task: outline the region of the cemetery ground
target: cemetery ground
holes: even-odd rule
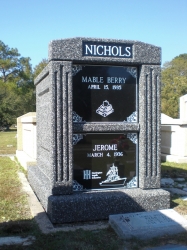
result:
[[[20,180],[18,176],[18,172],[26,172],[16,161],[12,161],[9,157],[1,157],[0,158],[0,234],[0,238],[8,236],[34,237],[30,245],[19,244],[12,246],[8,245],[0,246],[0,249],[6,250],[13,249],[29,249],[36,250],[42,249],[51,250],[55,249],[82,250],[92,250],[96,249],[98,250],[123,249],[127,246],[127,249],[144,249],[144,247],[157,246],[168,244],[180,244],[187,245],[187,232],[172,236],[164,235],[161,237],[152,239],[148,241],[144,241],[134,238],[130,240],[122,241],[111,228],[92,230],[84,230],[80,229],[75,231],[50,233],[48,234],[43,234],[40,230],[37,224],[31,215],[26,195],[22,189]],[[185,178],[180,184],[187,182],[187,164],[162,163],[162,177],[181,178]],[[12,131],[8,132],[0,132],[0,154],[15,154],[16,146],[16,131]],[[181,195],[171,194],[171,208],[173,208],[179,213],[183,215],[187,215],[187,201],[181,199]],[[7,145],[14,145],[11,147],[7,147]]]
[[[3,154],[3,155],[8,154],[15,154],[17,145],[17,140],[16,136],[17,130],[15,129],[11,129],[8,131],[3,131],[1,132],[0,130],[0,155]]]

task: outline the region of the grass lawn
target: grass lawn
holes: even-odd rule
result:
[[[162,177],[181,178],[185,178],[185,181],[183,182],[187,182],[187,163],[181,163],[163,162],[161,166]],[[187,201],[183,201],[180,197],[181,196],[177,195],[172,194],[171,197],[171,208],[174,208],[178,213],[187,215]],[[181,183],[183,183],[182,181]]]
[[[17,173],[19,169],[19,165],[9,159],[10,158],[4,157],[0,157],[0,211],[0,223],[4,222],[29,219],[31,218],[30,212],[30,208],[28,207],[26,195],[21,191],[21,184],[18,176]]]
[[[0,132],[0,154],[15,154],[16,152],[17,144],[17,140],[16,136],[17,132],[16,130],[12,130],[8,131]]]
[[[181,177],[182,177],[186,178],[187,174],[187,163],[182,163],[166,162],[162,162],[161,164],[161,168],[162,174],[165,173],[171,174],[169,175],[172,177],[177,177],[177,175]]]

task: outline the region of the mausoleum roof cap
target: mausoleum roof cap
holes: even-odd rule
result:
[[[74,38],[67,38],[63,39],[53,40],[49,43],[49,52],[48,57],[49,61],[57,60],[61,61],[69,61],[87,63],[100,63],[102,62],[108,64],[114,63],[118,64],[122,63],[131,64],[151,64],[155,65],[156,64],[161,65],[161,48],[157,46],[142,42],[133,40],[112,39],[98,38],[76,37]],[[131,46],[132,50],[132,57],[126,57],[108,56],[103,56],[101,55],[105,53],[101,50],[105,47],[108,52],[109,46],[111,48],[115,47],[114,50],[117,55],[117,49],[121,47],[121,51],[123,50],[123,46]],[[93,47],[91,48],[99,50],[101,56],[94,55],[95,56],[87,56],[83,55],[83,47],[87,42],[91,46],[99,46],[99,48]]]

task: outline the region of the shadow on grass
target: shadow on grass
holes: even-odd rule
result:
[[[25,220],[11,221],[0,223],[0,237],[11,236],[18,236],[16,235],[23,236],[24,238],[25,234],[27,236],[29,234],[34,234],[32,233],[39,230],[34,219],[30,219],[32,220]]]
[[[187,182],[187,163],[180,163],[166,162],[162,162],[161,167],[161,172],[162,178],[166,177],[173,178],[185,178]]]
[[[0,236],[20,236],[24,237],[33,236],[35,237],[35,241],[30,245],[26,246],[18,245],[5,246],[0,246],[0,249],[5,250],[20,249],[35,250],[39,250],[43,249],[48,250],[82,250],[96,250],[100,249],[105,250],[117,250],[124,249],[124,241],[119,238],[116,234],[110,227],[105,229],[91,230],[93,231],[87,230],[78,229],[75,231],[69,231],[65,232],[61,231],[54,233],[42,234],[37,225],[35,220],[27,220],[23,221],[12,221],[0,224]]]

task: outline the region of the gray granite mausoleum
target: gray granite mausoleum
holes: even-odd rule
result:
[[[28,172],[29,181],[40,201],[53,223],[62,223],[108,219],[109,215],[130,212],[135,212],[165,209],[170,207],[170,197],[168,192],[160,189],[160,78],[161,48],[137,41],[84,38],[53,40],[49,45],[49,63],[35,80],[36,89],[37,111],[37,166],[29,167]]]

